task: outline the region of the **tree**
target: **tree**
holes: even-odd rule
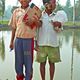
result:
[[[71,3],[70,0],[67,0],[66,2],[66,6],[67,8],[71,7]]]
[[[76,0],[75,7],[75,20],[78,20],[76,21],[80,20],[80,0],[78,0],[77,2]]]
[[[58,0],[57,2],[56,11],[64,9],[63,8],[63,5],[62,7],[59,1],[61,0]]]
[[[70,20],[72,20],[73,14],[73,8],[72,8],[70,0],[67,0],[66,2],[66,6],[64,7],[64,11],[67,13],[69,21]]]
[[[0,16],[2,16],[3,17],[5,9],[5,0],[0,0]]]
[[[2,15],[2,1],[0,0],[0,15]]]

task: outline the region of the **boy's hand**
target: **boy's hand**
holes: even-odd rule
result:
[[[35,51],[39,51],[39,47],[37,45],[34,49]]]
[[[25,23],[25,24],[31,27],[32,30],[34,27],[40,27],[42,25],[41,21],[37,20],[39,19],[31,18],[33,19],[29,18],[23,22]]]
[[[39,47],[36,40],[35,41],[35,46],[34,50],[37,51],[39,51]]]
[[[52,22],[52,23],[54,27],[58,27],[61,28],[62,24],[61,26],[61,22],[55,21],[56,22]]]
[[[57,27],[56,27],[53,29],[57,32],[61,32],[62,31],[61,28]]]
[[[14,47],[14,44],[11,42],[9,47],[12,51]]]
[[[40,20],[39,19],[36,23],[37,27],[41,27],[42,25],[42,21]]]
[[[56,22],[52,22],[52,26],[53,25],[56,32],[61,32],[61,25],[62,27],[61,22],[55,21]]]
[[[25,24],[29,26],[34,22],[35,22],[35,19],[28,18],[28,19],[24,21]]]

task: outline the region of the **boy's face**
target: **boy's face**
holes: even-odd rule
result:
[[[46,10],[53,11],[55,9],[56,5],[57,4],[53,3],[50,2],[48,3],[43,4],[45,5]]]
[[[29,2],[32,0],[19,0],[19,2],[20,2],[22,7],[25,7],[29,5]]]

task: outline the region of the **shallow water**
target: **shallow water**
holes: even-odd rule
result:
[[[54,78],[54,80],[80,80],[80,75],[79,77],[80,71],[80,61],[79,63],[80,59],[80,40],[79,31],[75,31],[74,33],[71,31],[64,31],[63,34],[60,35],[61,45],[60,43],[60,48],[61,62],[57,63],[56,64],[56,68]],[[4,31],[2,32],[1,30],[0,35],[0,80],[15,80],[15,76],[14,63],[15,62],[14,59],[15,61],[14,53],[15,55],[14,51],[10,52],[9,45],[11,34],[11,32],[9,31]],[[33,69],[34,67],[33,76],[33,80],[41,80],[39,69],[39,63],[38,63],[35,61],[36,53],[34,50],[34,60]],[[46,69],[46,80],[50,80],[49,77],[49,66],[47,62]],[[1,51],[3,47],[1,45],[2,37],[3,35],[3,38],[5,46],[5,53],[2,53]]]

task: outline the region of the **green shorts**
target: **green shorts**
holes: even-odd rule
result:
[[[48,61],[50,61],[52,63],[60,62],[61,61],[60,58],[60,54],[59,47],[55,47],[45,46],[40,46],[39,49],[39,51],[37,51],[36,61],[40,63],[42,62],[46,62],[46,61],[48,57]]]

